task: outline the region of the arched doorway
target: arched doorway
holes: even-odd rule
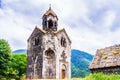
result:
[[[65,71],[66,70],[62,69],[62,79],[66,78],[65,77]]]
[[[66,67],[63,63],[61,73],[62,79],[65,79],[66,77]]]
[[[56,69],[55,64],[56,66],[55,54],[53,50],[52,51],[50,47],[49,49],[45,51],[45,58],[44,56],[45,60],[44,58],[45,62],[45,74],[46,78],[51,79],[56,77]]]

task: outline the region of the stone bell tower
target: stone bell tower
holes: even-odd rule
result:
[[[56,14],[51,10],[51,6],[48,11],[43,15],[42,20],[43,18],[43,24],[42,22],[43,28],[43,30],[48,31],[50,30],[57,31],[57,29],[58,23],[57,25],[58,21],[58,18]]]
[[[42,23],[43,29],[38,28],[40,27],[35,27],[35,28],[32,33],[28,39],[27,56],[28,56],[27,71],[26,78],[29,79],[53,79],[58,78],[56,79],[65,78],[71,78],[71,41],[68,36],[65,30],[66,29],[57,30],[58,24],[58,18],[57,16],[51,8],[51,6],[45,13],[42,18]]]

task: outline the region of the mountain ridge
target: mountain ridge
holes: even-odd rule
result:
[[[11,53],[18,54],[23,53],[27,53],[27,50],[25,49],[19,49],[14,51]]]

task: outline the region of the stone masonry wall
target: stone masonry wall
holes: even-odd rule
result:
[[[42,64],[43,60],[42,53],[42,45],[41,47],[42,43],[42,33],[39,32],[41,31],[36,30],[28,41],[28,50],[27,48],[28,62],[27,73],[26,77],[29,78],[42,78]],[[37,41],[38,38],[39,41]],[[36,38],[36,42],[35,40]],[[39,43],[36,43],[37,42]]]

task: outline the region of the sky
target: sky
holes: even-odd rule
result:
[[[120,1],[118,0],[0,0],[0,39],[6,39],[10,45],[12,50],[13,51],[19,49],[27,49],[27,40],[34,29],[36,25],[37,26],[42,29],[42,17],[45,12],[49,9],[49,4],[51,4],[52,9],[57,15],[59,19],[58,24],[58,29],[60,29],[65,28],[65,29],[69,36],[72,42],[72,49],[76,49],[87,52],[94,55],[96,52],[96,50],[118,44],[120,44]]]

